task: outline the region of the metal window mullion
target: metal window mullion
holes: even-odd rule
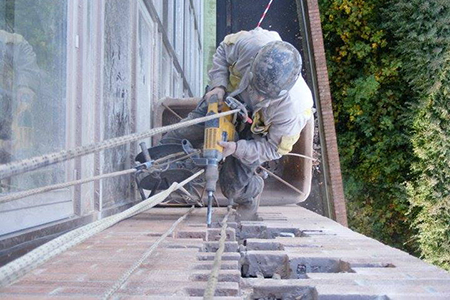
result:
[[[104,63],[104,42],[103,42],[105,26],[105,0],[97,0],[96,13],[97,18],[96,29],[97,33],[96,42],[96,59],[98,63],[95,68],[95,93],[96,97],[95,106],[95,126],[94,141],[97,143],[103,140],[104,131],[103,100],[103,87],[104,73],[102,67]],[[103,193],[101,181],[94,181],[94,208],[100,215],[103,205]],[[98,176],[102,173],[104,161],[104,156],[103,152],[96,152],[94,155],[94,176]]]
[[[80,35],[79,24],[81,20],[79,20],[79,11],[81,8],[69,1],[67,3],[67,44],[66,67],[66,130],[65,134],[66,138],[65,144],[67,148],[72,148],[77,146],[77,125],[76,127],[78,113],[77,106],[77,85],[79,84],[77,80],[78,71],[79,47]],[[66,181],[76,180],[81,170],[77,169],[78,166],[77,159],[63,164],[66,171]],[[80,198],[74,186],[71,190],[71,198],[73,205],[74,214],[77,214],[82,203],[76,203]]]
[[[184,83],[191,97],[192,96],[193,96],[192,90],[189,84],[186,79],[184,71],[179,62],[175,51],[169,41],[167,36],[167,32],[165,30],[154,5],[151,1],[147,0],[145,0],[145,4],[149,12],[152,17],[156,21],[158,29],[161,33],[163,42],[166,46],[169,53],[173,58],[173,62],[178,71],[180,72],[183,78]]]
[[[138,31],[139,9],[139,2],[133,0],[130,5],[130,15],[131,20],[134,20],[130,26],[131,32],[131,45],[128,47],[131,48],[131,66],[129,67],[131,70],[131,76],[130,80],[131,84],[130,112],[132,122],[130,130],[133,132],[137,132],[138,108],[138,91],[137,76],[138,44]],[[137,154],[137,142],[133,142],[128,145],[128,150],[131,155],[134,156]],[[130,203],[134,203],[137,199],[137,189],[133,188],[130,193]],[[134,162],[130,159],[130,155],[128,155],[127,160],[130,167]]]

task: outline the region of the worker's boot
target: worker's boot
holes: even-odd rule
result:
[[[236,212],[238,221],[253,221],[257,220],[257,211],[259,207],[260,203],[261,196],[264,186],[264,180],[260,176],[256,175],[254,177],[255,183],[253,186],[253,190],[252,194],[256,196],[249,198],[245,199],[241,199],[241,201],[236,200],[237,206]]]
[[[250,201],[244,204],[238,204],[236,211],[237,215],[237,220],[240,221],[256,221],[257,219],[257,211],[260,205],[261,193],[259,195],[255,197]]]

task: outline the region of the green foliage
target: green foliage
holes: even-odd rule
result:
[[[346,197],[348,205],[350,227],[394,246],[414,251],[413,247],[406,243],[410,238],[412,233],[407,215],[409,207],[404,182],[409,179],[408,174],[412,153],[407,130],[405,114],[407,107],[405,103],[408,98],[404,91],[407,84],[397,73],[402,62],[392,53],[390,37],[381,25],[383,21],[381,12],[384,6],[388,4],[388,0],[319,0],[322,14],[322,21],[334,108]]]
[[[333,97],[336,123],[350,224],[355,229],[389,244],[406,249],[412,252],[418,251],[426,260],[450,270],[450,30],[450,2],[446,0],[320,0],[331,88]]]
[[[58,71],[65,58],[61,55],[65,53],[66,33],[67,28],[66,25],[67,20],[66,13],[67,1],[43,0],[25,1],[27,0],[5,0],[0,6],[0,30],[20,34],[33,48],[33,52],[36,54],[39,67],[45,71],[50,73]]]
[[[388,28],[392,31],[396,42],[395,51],[402,60],[401,75],[408,81],[410,88],[414,93],[411,109],[408,113],[411,121],[413,147],[415,159],[411,169],[413,177],[408,183],[408,195],[411,206],[411,211],[415,213],[414,227],[418,229],[417,237],[421,253],[426,260],[450,270],[450,101],[450,2],[445,0],[424,1],[416,0],[399,0],[392,3],[386,14],[396,21],[388,23]]]

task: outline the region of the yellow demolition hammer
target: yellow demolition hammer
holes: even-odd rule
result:
[[[203,151],[203,159],[205,167],[206,190],[208,197],[207,222],[208,228],[211,224],[212,210],[212,204],[219,175],[218,172],[218,166],[223,157],[223,147],[218,144],[219,141],[235,141],[235,128],[233,122],[234,115],[225,116],[205,122],[204,144]],[[219,99],[217,95],[213,95],[208,100],[208,106],[207,115],[210,116],[219,113]],[[222,111],[226,111],[231,110],[229,106],[225,104],[222,109]]]
[[[231,141],[235,141],[237,136],[235,128],[236,119],[236,115],[229,115],[205,122],[204,145],[202,159],[196,159],[198,165],[201,165],[205,167],[205,174],[206,184],[205,189],[208,196],[207,221],[208,228],[211,226],[212,210],[212,204],[216,190],[216,185],[219,177],[218,166],[223,157],[223,147],[218,144],[219,141],[229,142]],[[231,97],[226,97],[222,108],[222,112],[239,109],[238,115],[244,122],[251,123],[253,122],[248,116],[248,112],[244,104]],[[208,100],[207,116],[219,114],[219,99],[217,95],[213,95]]]

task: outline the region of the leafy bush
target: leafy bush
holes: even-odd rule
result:
[[[345,189],[348,206],[350,224],[354,229],[392,245],[420,254],[430,262],[450,270],[450,0],[421,1],[415,0],[319,0],[329,69]]]
[[[411,138],[415,157],[412,167],[413,178],[408,183],[408,195],[412,211],[415,217],[413,225],[418,231],[417,237],[421,253],[426,260],[450,270],[450,2],[445,0],[424,1],[416,0],[399,0],[392,3],[386,12],[387,16],[396,22],[389,22],[388,27],[393,33],[393,37],[396,42],[395,51],[402,60],[401,76],[406,79],[413,94],[412,104],[409,113],[411,122],[412,134]]]
[[[349,226],[360,232],[397,247],[414,251],[413,246],[406,243],[411,237],[410,221],[407,217],[409,207],[404,182],[409,179],[408,175],[412,156],[411,145],[408,135],[405,114],[407,110],[405,103],[409,96],[404,92],[407,85],[398,72],[401,62],[393,53],[390,36],[382,27],[382,10],[389,2],[385,0],[319,0],[330,79],[341,160],[344,183],[349,215]]]

